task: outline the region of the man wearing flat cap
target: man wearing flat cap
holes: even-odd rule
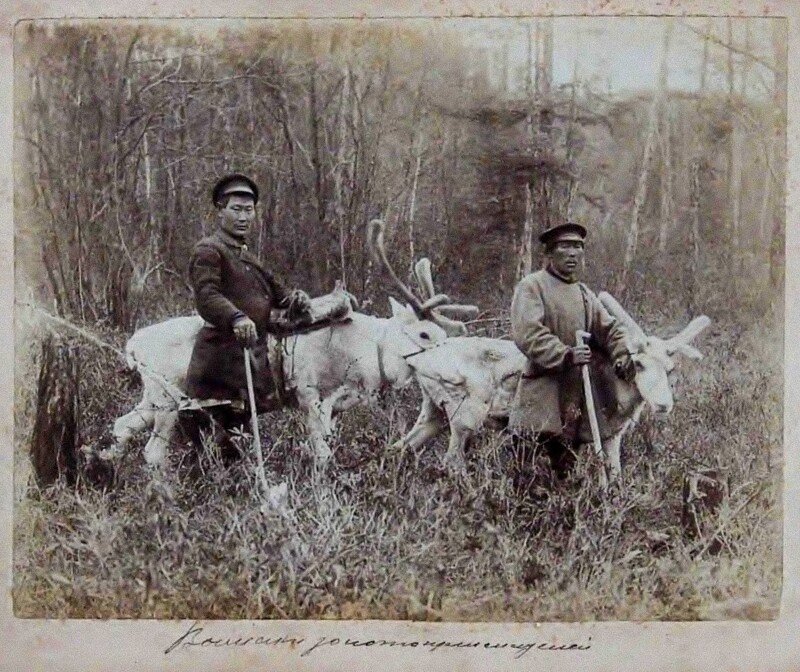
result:
[[[577,279],[583,261],[586,227],[575,223],[563,223],[550,228],[538,237],[544,247],[546,262],[544,268],[523,278],[515,289],[511,309],[513,340],[528,359],[512,407],[509,428],[518,439],[544,446],[557,475],[563,479],[574,461],[574,450],[579,443],[591,441],[590,427],[586,417],[580,366],[591,361],[594,348],[610,359],[618,376],[630,382],[635,375],[635,367],[626,346],[624,332],[617,321],[607,312],[594,293]],[[590,344],[575,341],[578,329],[591,334]]]
[[[270,327],[270,310],[287,309],[292,301],[308,302],[308,297],[302,292],[288,292],[248,249],[247,238],[255,219],[259,193],[257,185],[249,178],[238,173],[222,177],[213,187],[212,200],[216,210],[218,227],[216,231],[196,244],[190,262],[190,275],[197,311],[207,324],[198,333],[187,375],[187,390],[191,396],[200,399],[230,400],[236,425],[246,419],[244,411],[248,398],[243,348],[250,348],[253,355],[253,378],[257,411],[267,410],[276,405],[272,380],[269,371],[266,340]]]

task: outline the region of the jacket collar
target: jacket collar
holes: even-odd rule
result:
[[[555,271],[549,263],[548,263],[545,269],[549,274],[561,281],[568,284],[573,284],[579,282],[576,276],[569,278],[561,275]]]
[[[219,228],[214,235],[227,246],[236,250],[241,253],[243,251],[247,251],[248,249],[245,239],[236,238],[227,232]]]

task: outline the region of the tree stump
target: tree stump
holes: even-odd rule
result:
[[[684,475],[681,523],[685,537],[690,540],[702,539],[706,541],[708,552],[712,555],[718,554],[722,547],[722,542],[716,533],[714,522],[720,506],[729,493],[729,484],[728,479],[724,477],[715,469],[696,470]]]
[[[38,484],[44,488],[62,477],[70,484],[74,484],[77,473],[77,451],[79,439],[78,417],[79,395],[78,363],[74,346],[61,342],[58,337],[46,336],[42,346],[42,357],[38,383],[35,420],[30,444],[31,460]]]

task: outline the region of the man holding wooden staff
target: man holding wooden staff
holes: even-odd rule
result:
[[[190,275],[197,310],[206,323],[199,333],[194,346],[187,376],[187,391],[196,399],[229,402],[214,409],[212,415],[224,427],[241,425],[250,418],[253,411],[259,412],[276,407],[276,397],[267,358],[267,334],[270,330],[270,312],[275,309],[288,309],[292,303],[307,307],[311,304],[308,296],[300,290],[287,291],[248,248],[247,242],[256,214],[259,191],[252,179],[240,174],[232,174],[222,178],[213,186],[212,199],[217,215],[217,230],[197,243],[190,261]],[[249,394],[244,355],[246,347],[251,357],[251,383],[256,409],[249,409]],[[224,440],[224,434],[217,435]]]
[[[563,223],[548,229],[538,237],[545,249],[546,263],[544,268],[523,278],[515,289],[511,309],[512,334],[515,342],[528,359],[520,380],[512,407],[509,427],[518,444],[526,448],[538,445],[545,447],[558,478],[564,478],[573,465],[578,444],[592,441],[581,372],[582,367],[589,365],[594,354],[609,357],[618,377],[629,382],[634,380],[636,369],[626,346],[625,333],[617,321],[607,312],[593,292],[576,278],[583,262],[586,227],[575,223]],[[589,342],[576,338],[576,332],[586,332]],[[600,430],[603,439],[608,435],[601,423]],[[532,460],[530,454],[522,459]]]

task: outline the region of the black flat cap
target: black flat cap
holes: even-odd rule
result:
[[[226,196],[233,194],[249,196],[253,198],[256,204],[259,199],[259,191],[257,186],[251,179],[244,175],[240,174],[230,174],[220,179],[214,186],[212,192],[212,200],[215,205],[219,202]]]
[[[585,227],[577,223],[567,222],[552,227],[544,231],[539,237],[539,241],[546,246],[560,240],[576,240],[583,241],[586,237],[588,233]]]

